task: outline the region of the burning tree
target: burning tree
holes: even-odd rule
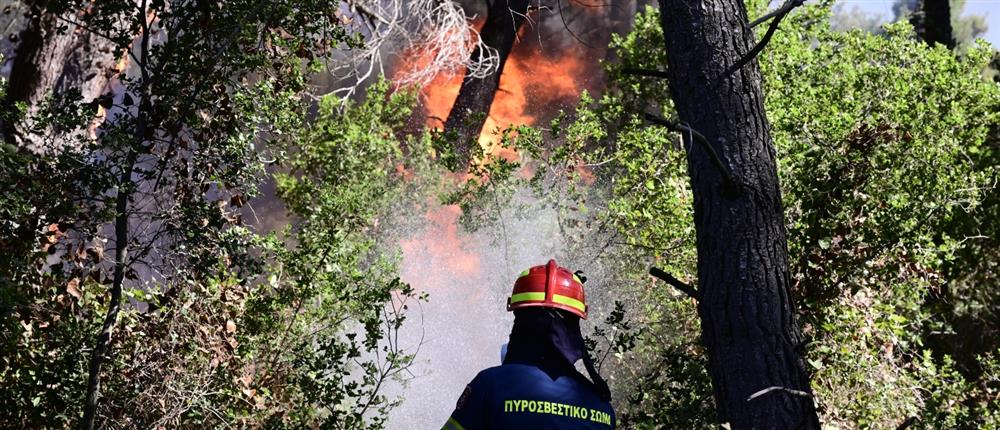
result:
[[[383,427],[397,401],[381,392],[387,380],[405,373],[412,356],[401,350],[396,334],[415,291],[398,278],[387,228],[413,215],[408,194],[455,190],[443,204],[459,203],[466,214],[496,222],[492,237],[507,240],[509,222],[547,223],[555,237],[540,252],[561,253],[616,290],[593,289],[595,317],[612,297],[650,305],[637,317],[657,332],[641,340],[653,354],[625,362],[639,377],[636,385],[617,381],[618,406],[642,426],[714,426],[713,417],[737,428],[817,428],[817,401],[827,423],[895,423],[919,415],[929,428],[994,422],[1000,364],[968,357],[995,350],[995,336],[980,336],[982,346],[947,340],[945,347],[977,348],[963,360],[941,359],[913,328],[939,310],[926,305],[944,282],[945,269],[959,281],[947,287],[993,296],[979,287],[995,280],[996,148],[982,143],[988,128],[996,126],[997,87],[981,80],[987,48],[970,50],[965,59],[914,41],[906,23],[887,30],[886,38],[819,29],[825,3],[791,18],[797,32],[775,32],[795,0],[749,24],[743,2],[661,0],[662,15],[650,8],[608,64],[617,85],[596,100],[584,93],[574,114],[555,114],[579,96],[596,58],[571,51],[523,55],[518,30],[544,12],[562,12],[560,2],[495,1],[479,34],[455,1],[30,1],[29,24],[16,57],[3,112],[0,183],[11,184],[0,199],[0,397],[12,405],[0,419],[23,427],[60,427],[83,416],[85,426]],[[398,80],[461,94],[453,102],[440,94],[428,95],[426,110],[459,140],[450,142],[470,171],[456,188],[434,157],[432,134],[408,125],[413,94],[383,82],[365,88],[367,101],[352,101],[369,78],[381,74],[385,54],[399,47],[416,67],[394,67]],[[438,228],[402,245],[403,254],[439,254],[435,242],[459,246],[456,206],[444,206],[429,219]],[[242,218],[256,216],[248,201],[267,178],[293,221],[277,211],[260,214],[289,225],[277,234],[260,234]],[[315,97],[306,82],[323,65],[338,79],[333,96]],[[697,265],[697,289],[659,270],[651,272],[678,288],[656,289],[645,273],[651,260],[690,281]],[[602,356],[614,357],[637,339],[616,329]],[[982,379],[964,379],[956,367],[982,366]],[[551,127],[504,129],[494,143],[488,134],[511,123]],[[883,392],[858,400],[851,395],[878,383]],[[465,78],[447,80],[440,72],[464,66]],[[754,45],[754,25],[769,22],[761,42]],[[485,146],[483,163],[469,163],[477,144]],[[805,334],[799,332],[794,297],[802,306]],[[482,275],[479,263],[462,266],[460,273]],[[762,89],[760,67],[776,79]],[[777,48],[756,60],[772,37]],[[882,88],[881,81],[920,83]]]
[[[457,168],[462,169],[466,168],[478,145],[478,139],[500,83],[500,78],[518,32],[526,17],[529,0],[516,0],[512,1],[493,1],[481,31],[486,47],[472,52],[471,63],[476,63],[495,52],[498,56],[497,69],[486,76],[475,76],[471,74],[464,80],[445,124],[445,130],[454,144],[454,149],[457,156]]]

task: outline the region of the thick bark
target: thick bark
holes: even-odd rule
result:
[[[525,18],[529,4],[529,0],[493,0],[488,12],[488,17],[480,32],[480,36],[485,44],[499,53],[499,66],[495,72],[484,78],[465,78],[445,124],[445,130],[454,141],[458,168],[463,169],[467,166],[475,148],[496,93],[504,66],[513,46],[517,33]],[[477,62],[482,53],[479,49],[472,53],[472,62]]]
[[[698,308],[720,422],[727,422],[735,429],[803,429],[820,428],[799,346],[802,341],[791,296],[786,237],[776,166],[776,157],[764,109],[760,70],[754,60],[725,79],[722,74],[752,48],[754,39],[742,0],[659,0],[667,54],[670,89],[680,120],[704,135],[740,187],[737,192],[725,183],[725,175],[701,146],[687,141],[697,236],[699,295]]]
[[[918,0],[916,10],[911,17],[911,21],[919,38],[923,40],[930,45],[937,43],[941,44],[951,49],[955,47],[956,43],[953,34],[951,19],[951,9],[949,0]]]
[[[116,59],[113,42],[67,22],[78,22],[86,11],[76,14],[56,15],[37,5],[31,7],[29,22],[20,35],[9,78],[6,103],[8,108],[17,102],[25,102],[29,109],[29,115],[37,110],[39,103],[49,94],[58,95],[69,89],[79,90],[83,100],[93,100],[103,93],[110,79],[116,72],[114,68]],[[4,139],[13,145],[20,134],[16,124],[3,124]],[[66,31],[60,32],[59,26],[69,27]]]

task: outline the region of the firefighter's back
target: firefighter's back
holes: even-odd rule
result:
[[[470,430],[483,429],[613,429],[616,420],[611,404],[600,399],[590,383],[575,371],[559,371],[525,363],[509,363],[482,371],[468,386],[459,401],[449,423],[453,428]]]

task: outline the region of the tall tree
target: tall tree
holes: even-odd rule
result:
[[[742,0],[660,0],[661,22],[665,40],[670,91],[690,149],[688,159],[693,194],[698,262],[698,308],[720,422],[728,422],[732,428],[785,429],[820,428],[801,352],[802,340],[791,295],[785,225],[776,168],[776,156],[765,112],[758,62],[740,60],[751,53],[755,40]],[[699,135],[698,143],[689,140]]]
[[[90,32],[73,28],[68,24],[87,16],[101,13],[102,5],[96,4],[86,9],[71,11],[55,11],[47,7],[47,1],[38,0],[27,3],[27,24],[17,37],[18,43],[9,78],[7,96],[4,103],[9,110],[17,103],[22,103],[32,111],[36,111],[41,100],[48,94],[58,96],[70,89],[79,91],[81,99],[92,100],[101,95],[110,79],[115,73],[114,65],[119,54],[113,41]],[[13,144],[23,130],[17,130],[13,121],[7,121],[0,130],[7,142]]]
[[[469,64],[481,63],[483,56],[496,55],[498,63],[494,72],[481,78],[467,76],[462,85],[445,124],[445,130],[454,141],[458,168],[464,168],[469,162],[488,113],[494,99],[505,63],[511,51],[519,30],[525,19],[529,4],[529,0],[494,0],[489,8],[487,18],[480,32],[480,36],[487,48],[479,48],[473,51]]]

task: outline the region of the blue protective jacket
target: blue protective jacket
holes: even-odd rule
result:
[[[614,429],[616,422],[615,414],[609,402],[602,400],[591,383],[575,370],[552,367],[526,362],[509,361],[500,366],[483,370],[468,384],[457,403],[456,408],[443,428],[449,430],[497,430],[504,429],[545,430],[568,429]]]

